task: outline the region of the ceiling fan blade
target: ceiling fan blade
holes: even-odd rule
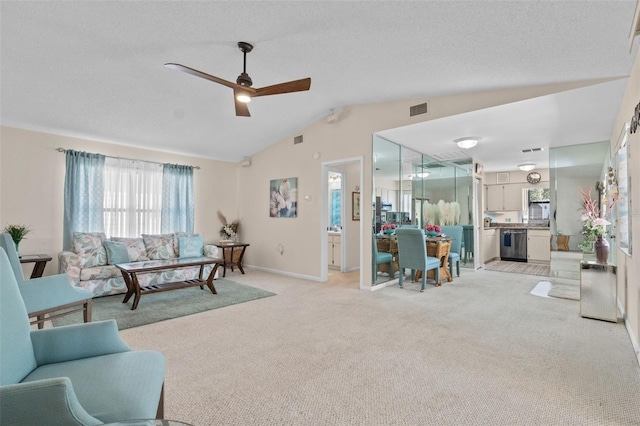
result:
[[[250,87],[245,87],[229,81],[223,79],[200,71],[180,64],[172,63],[166,63],[165,67],[169,68],[183,72],[218,83],[231,88],[236,89],[241,88],[252,93],[256,90]]]
[[[304,79],[296,80],[265,87],[254,89],[256,91],[252,95],[252,97],[263,96],[296,92],[310,90],[311,80],[309,77]]]
[[[234,91],[234,100],[236,113],[236,117],[237,116],[251,117],[249,112],[247,103],[240,102],[236,97],[239,91],[235,90]]]

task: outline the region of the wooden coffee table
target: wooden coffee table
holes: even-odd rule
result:
[[[191,287],[198,286],[202,288],[205,284],[213,294],[217,294],[213,281],[219,265],[224,263],[223,259],[217,258],[201,257],[183,258],[164,260],[154,260],[120,264],[114,265],[120,269],[127,287],[127,292],[122,303],[128,302],[132,295],[134,299],[131,310],[136,310],[142,294],[159,292]],[[190,267],[200,266],[200,269],[198,278],[184,281],[156,284],[144,287],[141,287],[138,280],[137,274]],[[206,280],[203,279],[204,266],[214,264],[214,266]]]

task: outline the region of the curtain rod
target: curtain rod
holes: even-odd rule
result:
[[[142,161],[151,163],[155,164],[159,164],[162,165],[167,163],[160,163],[160,162],[144,160],[134,159],[123,157],[105,155],[103,156],[110,158],[127,160],[134,161]],[[59,152],[62,153],[66,153],[67,149],[60,147],[55,149]],[[190,166],[194,168],[192,169],[200,170],[200,166]]]

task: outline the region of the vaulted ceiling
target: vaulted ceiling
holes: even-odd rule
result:
[[[603,78],[628,76],[638,43],[629,51],[629,34],[636,1],[628,1],[500,1],[356,2],[252,2],[248,1],[218,2],[124,2],[0,1],[0,120],[4,125],[237,162],[347,105]],[[307,77],[312,78],[311,91],[258,98],[249,104],[252,117],[235,117],[232,89],[163,67],[166,62],[177,62],[234,82],[242,68],[242,56],[236,42],[245,40],[256,46],[247,58],[247,69],[256,87]],[[619,103],[619,86],[596,102]],[[589,102],[590,95],[584,92],[574,99],[563,99],[568,105]],[[597,123],[601,127],[612,121],[617,109]]]

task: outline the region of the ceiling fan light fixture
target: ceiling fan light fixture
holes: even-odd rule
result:
[[[522,164],[518,165],[518,168],[523,171],[530,171],[532,170],[537,166],[533,163],[524,163],[526,164]]]
[[[248,103],[251,101],[251,97],[249,94],[241,92],[236,96],[236,99],[240,102],[244,103]]]
[[[454,140],[458,146],[459,148],[466,149],[472,148],[476,146],[479,140],[479,138],[473,137],[463,137],[465,138],[461,138]]]

